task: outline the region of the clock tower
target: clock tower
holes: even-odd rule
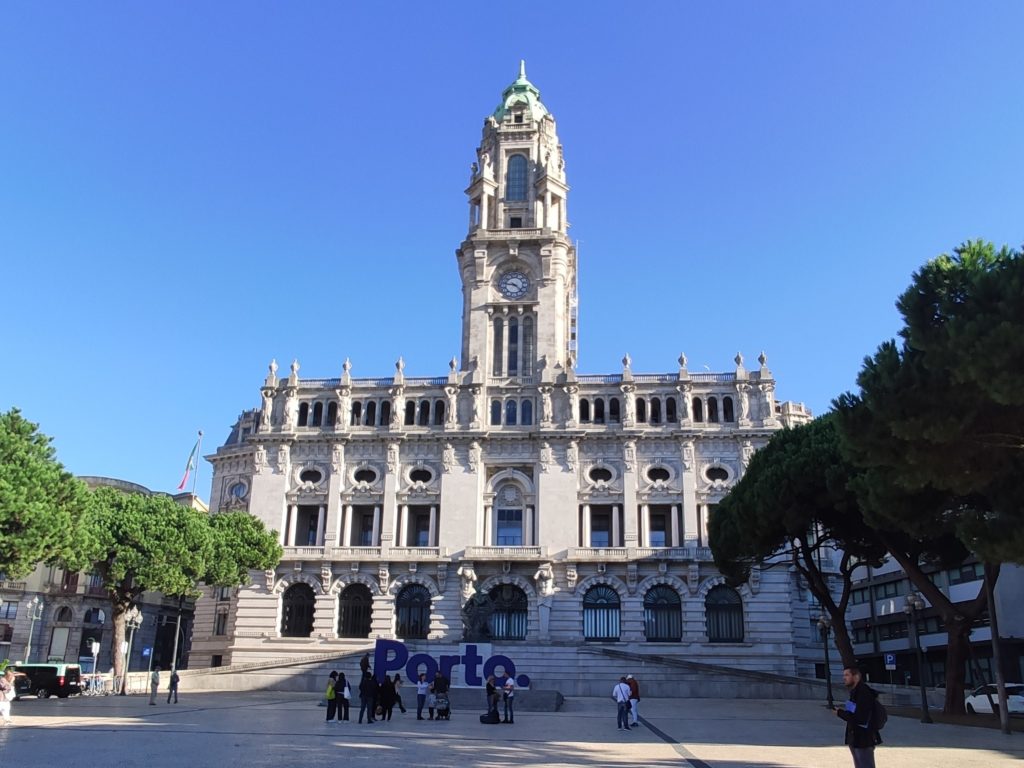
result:
[[[562,148],[557,136],[555,120],[541,101],[539,91],[527,78],[523,62],[516,80],[505,89],[498,107],[484,121],[482,138],[466,192],[469,204],[469,232],[457,251],[463,294],[462,370],[472,371],[477,382],[495,386],[523,387],[539,383],[546,368],[548,378],[576,356],[576,252],[568,237],[566,206],[568,187],[566,181]]]

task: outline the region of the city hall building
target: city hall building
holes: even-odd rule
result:
[[[776,383],[763,355],[723,373],[692,372],[682,354],[666,373],[634,373],[628,354],[614,373],[581,373],[576,354],[578,260],[568,229],[569,184],[556,122],[523,69],[485,121],[468,188],[468,231],[455,254],[463,298],[461,352],[438,377],[407,376],[400,358],[390,375],[356,378],[347,359],[336,377],[306,378],[296,361],[285,371],[272,364],[259,392],[261,407],[241,414],[226,443],[213,454],[212,509],[244,509],[281,534],[282,562],[241,589],[210,591],[197,607],[191,665],[223,665],[365,647],[375,638],[397,638],[435,648],[456,646],[470,627],[465,606],[472,602],[475,630],[496,646],[580,648],[596,643],[781,673],[813,675],[821,653],[811,630],[817,615],[804,586],[784,567],[753,573],[748,583],[735,590],[714,570],[706,528],[718,502],[775,430],[810,419],[803,405],[776,401]]]

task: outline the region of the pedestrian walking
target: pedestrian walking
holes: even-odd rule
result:
[[[375,722],[375,704],[377,684],[369,672],[363,672],[363,676],[359,685],[360,704],[359,723],[363,723],[364,712],[366,716],[368,724]]]
[[[632,674],[628,674],[625,678],[630,689],[630,709],[631,723],[632,727],[639,727],[639,713],[640,691],[638,682]]]
[[[150,677],[150,694],[149,705],[155,706],[160,683],[160,666],[155,666],[152,671]]]
[[[630,727],[629,722],[630,694],[630,688],[624,675],[615,686],[612,692],[612,697],[617,705],[617,729],[628,731]]]
[[[515,682],[511,676],[507,676],[503,687],[504,715],[503,723],[514,724],[514,712]]]
[[[167,703],[170,704],[173,696],[173,703],[178,704],[178,691],[180,679],[176,669],[172,668],[169,683],[169,690],[167,699]]]
[[[15,676],[14,670],[8,667],[0,679],[0,717],[3,721],[3,726],[12,725],[11,709],[12,703],[16,697]]]
[[[417,720],[424,720],[423,711],[426,704],[430,689],[430,683],[427,681],[425,673],[420,673],[416,686],[417,692]]]
[[[344,673],[339,673],[337,681],[335,685],[336,699],[336,703],[338,708],[337,721],[349,721],[350,704],[352,697],[352,691]]]
[[[405,714],[407,711],[404,705],[401,695],[401,690],[403,683],[400,674],[396,673],[393,680],[393,684],[395,691],[395,703],[399,708],[402,714]]]
[[[846,723],[844,743],[849,746],[853,760],[854,768],[875,768],[874,750],[876,745],[882,743],[874,715],[878,694],[864,682],[859,667],[845,667],[843,673],[844,686],[849,690],[849,699],[844,705],[836,707],[836,715]]]
[[[325,698],[327,707],[326,720],[327,723],[334,721],[337,713],[337,701],[338,695],[336,687],[338,675],[334,670],[329,675],[329,677],[325,693]]]

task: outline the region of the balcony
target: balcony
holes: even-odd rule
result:
[[[437,547],[392,547],[387,554],[388,561],[408,561],[431,560],[443,559],[448,557],[448,549]]]
[[[629,559],[629,550],[624,547],[604,547],[600,548],[584,547],[574,547],[568,549],[567,558],[568,561],[585,561],[590,562],[623,561]]]
[[[282,560],[322,560],[326,558],[328,550],[324,547],[306,546],[291,546],[289,547],[284,547],[284,552]]]
[[[27,586],[25,582],[6,581],[0,581],[0,591],[17,592],[24,592]]]
[[[599,548],[587,547],[575,547],[568,550],[566,559],[570,562],[600,562],[645,560],[691,562],[711,562],[713,558],[709,547],[603,547]]]
[[[337,561],[346,561],[353,562],[381,560],[381,547],[363,547],[337,547],[330,550],[330,559]],[[308,549],[306,548],[295,548],[298,549]]]
[[[499,560],[504,561],[521,560],[537,560],[546,558],[546,548],[541,546],[469,546],[465,548],[463,557],[468,560]]]

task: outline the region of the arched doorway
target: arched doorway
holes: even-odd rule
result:
[[[308,584],[298,583],[287,588],[282,597],[282,607],[281,636],[286,637],[310,637],[312,633],[315,608],[315,596],[313,590]]]
[[[675,590],[664,584],[652,587],[644,596],[644,617],[645,635],[648,642],[677,642],[682,640],[682,609],[680,596]]]
[[[610,586],[603,584],[592,586],[584,595],[583,604],[584,640],[618,641],[620,634],[620,599],[618,593]]]
[[[504,584],[493,587],[488,594],[493,607],[493,611],[489,619],[491,637],[495,640],[522,640],[526,639],[528,620],[528,599],[526,593],[519,587],[513,584]]]
[[[420,584],[408,584],[398,594],[396,600],[396,633],[399,638],[406,639],[426,639],[430,628],[431,598],[429,590]]]
[[[367,586],[357,583],[348,586],[342,591],[339,597],[339,620],[338,633],[339,637],[360,638],[369,638],[371,624],[372,594]]]

